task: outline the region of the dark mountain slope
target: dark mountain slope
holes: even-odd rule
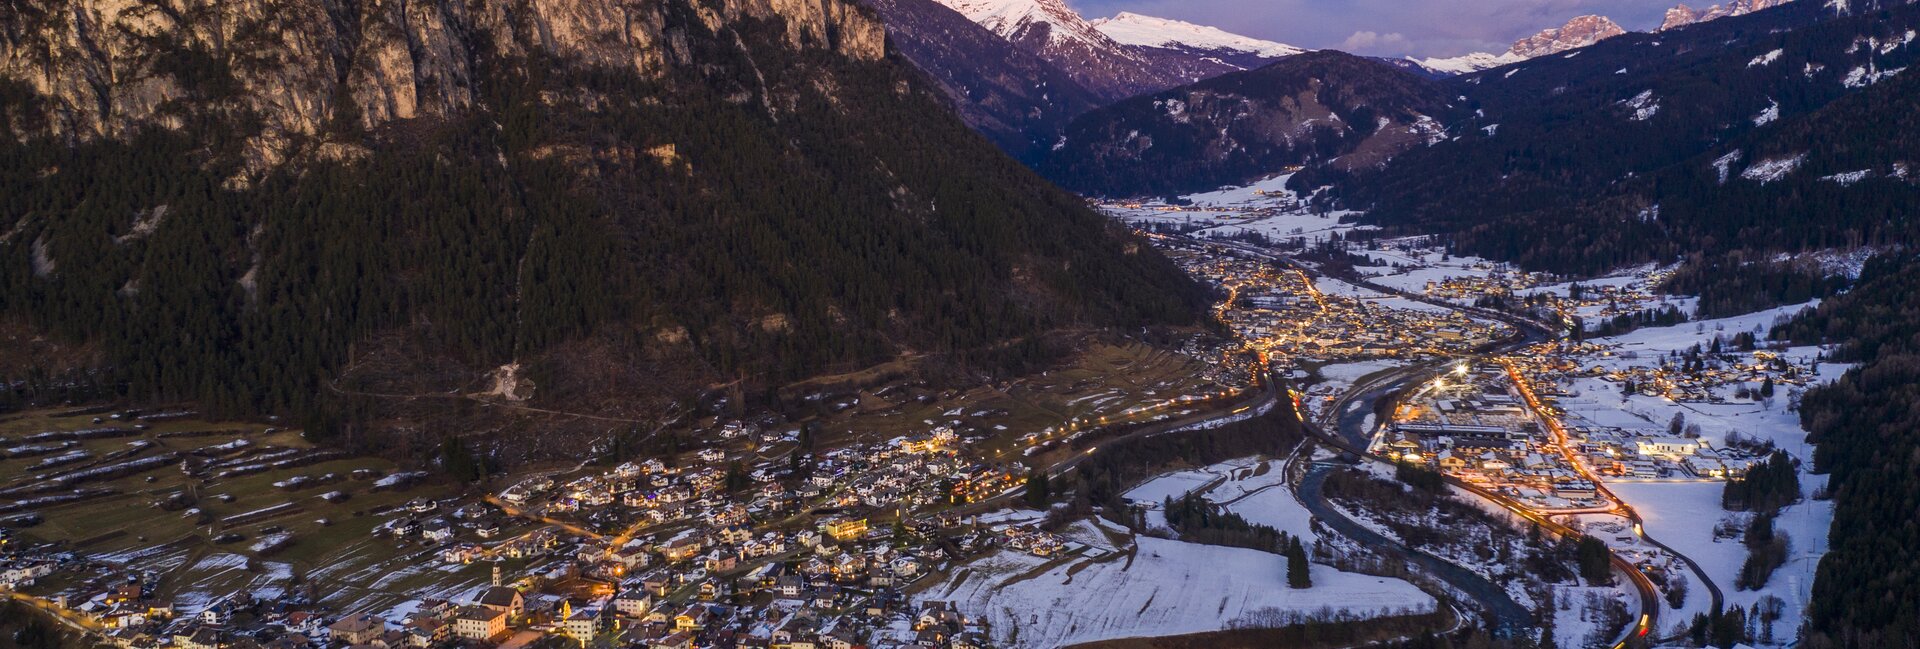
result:
[[[1836,503],[1829,535],[1829,552],[1820,559],[1809,605],[1804,646],[1861,648],[1906,646],[1920,635],[1920,574],[1911,569],[1920,558],[1920,529],[1912,516],[1920,504],[1920,398],[1920,272],[1920,260],[1909,252],[1878,257],[1867,264],[1856,287],[1774,329],[1773,337],[1800,345],[1839,343],[1834,360],[1858,364],[1833,383],[1808,390],[1800,404],[1800,419],[1816,446],[1815,469],[1830,473],[1826,487]]]
[[[945,91],[959,116],[1009,153],[1023,158],[1052,139],[1071,118],[1103,102],[1050,63],[1010,43],[935,0],[861,0],[880,14],[893,45]]]
[[[986,371],[1032,360],[1034,336],[1052,328],[1192,322],[1203,297],[1166,260],[995,150],[944,110],[941,96],[882,49],[878,21],[840,2],[662,2],[642,8],[607,1],[354,4],[262,0],[177,6],[183,21],[150,20],[144,5],[74,2],[39,13],[9,8],[5,34],[24,44],[0,71],[0,314],[75,345],[100,345],[107,365],[71,383],[103,384],[136,397],[194,399],[219,412],[294,412],[353,443],[431,446],[442,436],[479,430],[605,433],[610,421],[650,420],[712,385],[735,381],[744,394],[823,371],[844,370],[914,351]],[[586,435],[520,435],[514,445],[578,450]],[[6,358],[0,379],[57,373],[29,358]],[[218,42],[199,31],[224,28],[252,40]],[[525,407],[593,416],[515,417]],[[507,407],[481,407],[454,397],[475,392]]]
[[[1232,73],[1183,87],[1127,100],[1077,117],[1041,165],[1042,172],[1066,186],[1083,192],[1108,195],[1163,194],[1212,188],[1274,172],[1289,165],[1327,163],[1340,169],[1378,166],[1393,154],[1425,141],[1432,116],[1447,110],[1445,94],[1436,82],[1376,61],[1329,50],[1292,56],[1257,70]]]
[[[1631,263],[1749,246],[1776,251],[1801,250],[1868,240],[1877,236],[1796,214],[1760,240],[1734,215],[1701,211],[1737,192],[1749,203],[1765,202],[1785,185],[1730,181],[1710,199],[1698,180],[1708,173],[1719,188],[1716,159],[1743,138],[1784,131],[1837,100],[1871,88],[1872,72],[1909,67],[1920,53],[1906,35],[1920,25],[1920,13],[1911,4],[1861,10],[1837,18],[1821,3],[1800,2],[1659,34],[1627,34],[1575,52],[1469,75],[1447,82],[1451,92],[1468,97],[1478,116],[1449,125],[1450,139],[1406,153],[1381,173],[1309,172],[1296,177],[1296,187],[1337,186],[1331,196],[1351,207],[1370,209],[1370,218],[1399,229],[1450,232],[1463,251],[1521,262],[1532,268],[1587,273]],[[1869,139],[1891,135],[1878,125],[1834,122]],[[1737,179],[1755,158],[1747,157],[1727,169]],[[1865,194],[1865,184],[1848,190]]]

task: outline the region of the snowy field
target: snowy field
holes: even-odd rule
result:
[[[1280,175],[1244,186],[1230,187],[1182,196],[1183,205],[1175,206],[1156,201],[1141,203],[1109,204],[1101,207],[1112,216],[1136,225],[1155,223],[1199,228],[1199,235],[1231,235],[1252,231],[1273,239],[1303,238],[1309,241],[1324,240],[1335,234],[1370,228],[1342,221],[1359,213],[1348,211],[1336,211],[1325,214],[1314,214],[1304,209],[1298,196],[1284,188],[1291,175]]]
[[[986,618],[996,644],[1009,647],[1054,647],[1108,639],[1178,635],[1227,629],[1232,621],[1267,609],[1303,611],[1346,611],[1360,616],[1432,611],[1436,601],[1404,581],[1340,572],[1322,565],[1312,565],[1313,588],[1298,591],[1285,586],[1286,560],[1283,556],[1251,550],[1213,546],[1139,536],[1133,556],[1116,555],[1106,561],[1075,559],[1047,567],[1047,559],[1003,551],[956,572],[952,581],[922,592],[919,601],[951,601],[965,613]]]
[[[1349,386],[1365,376],[1386,370],[1402,366],[1404,361],[1386,359],[1343,363],[1326,365],[1319,369],[1319,374],[1326,382]]]
[[[1226,477],[1226,472],[1240,466],[1232,463],[1228,463],[1204,468],[1176,472],[1163,475],[1148,481],[1124,494],[1125,498],[1144,504],[1156,505],[1169,498],[1177,498],[1189,492]]]
[[[1397,249],[1383,250],[1352,249],[1351,253],[1367,257],[1382,265],[1378,266],[1356,267],[1356,271],[1369,275],[1372,282],[1399,290],[1415,293],[1422,293],[1429,282],[1438,283],[1450,278],[1485,277],[1504,265],[1475,257],[1449,255],[1441,250],[1420,248],[1408,253]]]
[[[1319,538],[1312,528],[1312,515],[1284,483],[1284,478],[1278,464],[1268,475],[1226,483],[1208,494],[1208,500],[1227,504],[1227,509],[1258,525],[1266,525],[1300,538],[1309,546]]]
[[[1165,526],[1159,507],[1166,497],[1177,498],[1193,490],[1205,488],[1204,498],[1246,518],[1251,523],[1269,526],[1309,541],[1318,538],[1312,530],[1311,515],[1286,486],[1283,460],[1265,460],[1249,457],[1220,463],[1206,467],[1175,472],[1159,476],[1128,492],[1125,497],[1147,505],[1149,526]]]
[[[1776,638],[1791,639],[1806,607],[1818,559],[1827,551],[1827,535],[1833,516],[1833,502],[1808,500],[1784,509],[1776,522],[1776,530],[1790,536],[1789,558],[1760,591],[1739,591],[1733,585],[1748,551],[1738,538],[1714,541],[1714,527],[1724,519],[1739,516],[1721,509],[1720,498],[1723,487],[1721,483],[1616,483],[1608,486],[1634,505],[1643,518],[1647,534],[1693,559],[1724,592],[1728,604],[1749,607],[1764,596],[1773,595],[1785,600],[1787,613],[1775,626]],[[1691,585],[1687,606],[1677,615],[1668,613],[1669,620],[1686,619],[1709,608],[1707,590],[1696,582]],[[1810,492],[1825,483],[1826,476],[1801,475],[1802,486]]]
[[[917,601],[951,601],[968,615],[985,618],[997,644],[1010,647],[1050,647],[1117,638],[1167,636],[1223,630],[1242,617],[1274,610],[1373,616],[1432,611],[1437,602],[1406,581],[1342,572],[1323,565],[1312,565],[1313,588],[1296,591],[1285,586],[1285,558],[1277,554],[1133,535],[1120,528],[1082,521],[1060,535],[1091,550],[1084,555],[1048,559],[1005,550],[956,569],[950,579],[915,596]],[[1161,500],[1206,487],[1205,498],[1257,522],[1312,540],[1311,516],[1285,485],[1283,461],[1249,457],[1158,476],[1125,494],[1156,509]],[[1158,511],[1149,511],[1150,524],[1164,525]],[[1114,547],[1116,537],[1127,541]]]
[[[1291,196],[1291,192],[1285,188],[1292,174],[1281,174],[1245,186],[1233,187],[1226,187],[1213,191],[1185,195],[1180,198],[1196,206],[1207,207],[1250,208],[1267,207],[1275,204],[1275,195]]]

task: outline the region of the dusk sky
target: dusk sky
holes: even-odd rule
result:
[[[1233,32],[1314,49],[1335,48],[1361,54],[1388,56],[1453,56],[1475,51],[1502,52],[1516,39],[1584,14],[1604,14],[1631,31],[1656,28],[1665,10],[1677,0],[1430,0],[1423,2],[1404,0],[1066,0],[1089,20],[1128,11],[1215,26]],[[1712,2],[1690,2],[1698,8]]]

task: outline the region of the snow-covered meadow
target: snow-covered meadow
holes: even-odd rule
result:
[[[1322,565],[1311,566],[1313,588],[1298,591],[1285,586],[1285,557],[1261,551],[1199,544],[1133,534],[1102,521],[1080,522],[1060,533],[1086,552],[1050,559],[1004,550],[954,570],[951,578],[916,595],[918,601],[952,601],[963,613],[985,619],[997,644],[1012,647],[1051,647],[1106,639],[1169,636],[1223,630],[1242,618],[1279,611],[1306,613],[1343,613],[1364,617],[1432,611],[1438,602],[1406,581],[1344,572]],[[1125,497],[1150,506],[1149,526],[1164,526],[1157,503],[1195,490],[1253,522],[1313,540],[1311,516],[1285,484],[1284,461],[1244,458],[1155,477],[1128,492]]]
[[[1253,550],[1205,545],[1142,536],[1134,539],[1136,546],[1104,559],[1073,559],[1048,565],[1050,560],[1005,550],[960,569],[949,581],[922,592],[918,601],[951,601],[965,614],[985,618],[997,645],[1012,647],[1053,647],[1108,639],[1181,635],[1227,629],[1237,619],[1271,610],[1346,612],[1363,616],[1431,611],[1437,602],[1405,581],[1340,572],[1322,565],[1312,565],[1313,588],[1301,590],[1287,588],[1285,557]]]

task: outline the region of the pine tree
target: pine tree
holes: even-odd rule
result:
[[[1309,563],[1304,546],[1298,538],[1293,538],[1286,548],[1288,587],[1295,589],[1304,589],[1312,587]]]
[[[1025,497],[1029,506],[1042,509],[1046,508],[1051,498],[1049,480],[1049,476],[1045,470],[1032,470],[1027,477],[1025,487]]]
[[[1605,544],[1596,537],[1587,536],[1581,538],[1578,547],[1579,563],[1582,575],[1590,584],[1599,585],[1606,583],[1611,580],[1611,569],[1610,554]]]

